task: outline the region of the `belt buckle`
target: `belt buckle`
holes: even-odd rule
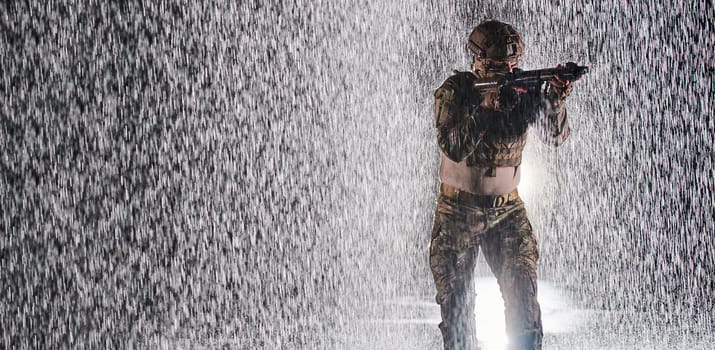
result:
[[[499,207],[503,206],[506,202],[506,197],[502,195],[498,195],[494,197],[492,201],[492,207]]]

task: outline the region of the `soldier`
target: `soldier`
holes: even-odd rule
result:
[[[524,205],[516,189],[520,179],[520,164],[529,126],[533,125],[544,142],[557,146],[566,140],[570,132],[564,102],[571,90],[573,82],[556,78],[538,88],[503,87],[496,92],[480,91],[472,85],[476,79],[495,76],[515,70],[524,49],[520,35],[511,25],[494,20],[487,20],[476,27],[470,34],[467,47],[474,57],[471,72],[456,72],[435,91],[435,112],[438,143],[441,149],[440,188],[430,246],[430,266],[437,290],[436,299],[441,308],[442,321],[439,326],[442,333],[445,349],[477,349],[475,333],[473,269],[480,246],[491,270],[497,278],[505,305],[506,326],[511,349],[540,349],[543,335],[539,305],[537,301],[537,245]]]

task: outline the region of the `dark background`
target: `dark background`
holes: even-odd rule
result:
[[[570,141],[555,150],[530,139],[525,155],[523,194],[542,249],[540,277],[562,287],[582,308],[620,312],[622,327],[666,323],[712,333],[715,290],[715,241],[713,155],[713,92],[714,12],[710,1],[645,4],[527,1],[513,4],[449,2],[296,1],[289,5],[279,1],[110,3],[96,2],[4,2],[0,8],[0,290],[0,342],[7,348],[107,347],[355,348],[352,338],[364,336],[363,318],[390,318],[389,301],[406,295],[431,300],[433,291],[426,254],[437,186],[438,149],[433,135],[432,92],[454,69],[467,69],[464,41],[471,28],[487,17],[499,18],[520,30],[527,46],[522,67],[535,70],[571,60],[592,67],[589,75],[578,83],[567,105],[573,129]],[[477,273],[489,273],[482,263]]]

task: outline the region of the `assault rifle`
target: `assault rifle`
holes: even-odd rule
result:
[[[513,72],[488,78],[479,78],[474,82],[474,87],[483,92],[497,92],[502,86],[520,86],[529,89],[538,88],[544,81],[549,81],[556,77],[562,80],[575,81],[579,79],[588,72],[588,66],[579,66],[575,63],[569,62],[563,66],[559,66],[555,68],[550,68],[526,71],[520,70]]]

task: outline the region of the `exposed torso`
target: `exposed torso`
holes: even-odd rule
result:
[[[442,155],[440,170],[440,178],[441,182],[469,192],[481,195],[499,195],[509,193],[518,186],[520,179],[520,167],[496,167],[496,177],[488,176],[489,167],[467,166],[465,161],[457,163]]]

